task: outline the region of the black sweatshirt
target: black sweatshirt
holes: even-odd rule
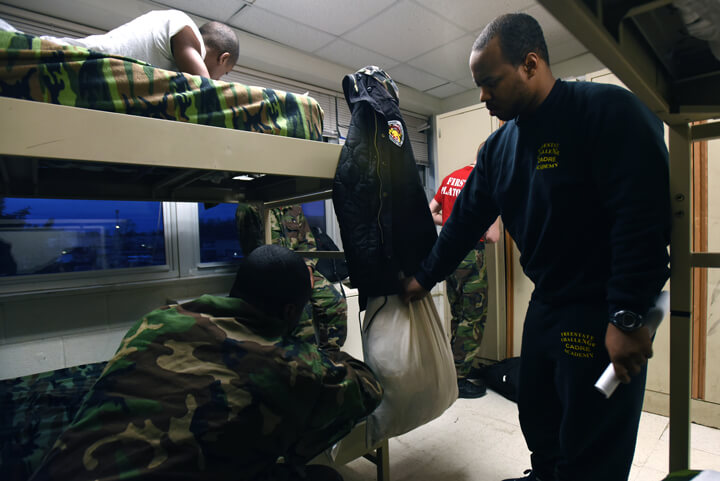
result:
[[[525,273],[536,284],[533,297],[549,303],[607,302],[609,313],[626,308],[644,314],[669,276],[670,204],[668,158],[662,123],[629,91],[610,85],[582,82],[566,82],[558,80],[541,106],[530,115],[509,121],[489,137],[433,249],[416,274],[417,281],[428,290],[451,272],[498,215],[502,215],[503,222],[521,251],[520,261]]]

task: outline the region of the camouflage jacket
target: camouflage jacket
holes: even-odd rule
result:
[[[62,434],[31,480],[199,479],[253,480],[272,467],[280,455],[292,463],[305,463],[351,430],[352,426],[376,407],[382,397],[381,387],[365,364],[339,351],[324,352],[288,336],[286,323],[264,315],[240,299],[205,296],[189,303],[165,307],[151,312],[128,331],[118,350],[88,394],[69,428]]]
[[[272,244],[280,245],[296,252],[311,251],[316,251],[317,247],[316,240],[304,215],[301,205],[293,205],[289,206],[271,209],[269,217]],[[314,268],[317,263],[317,258],[306,258],[306,263]]]

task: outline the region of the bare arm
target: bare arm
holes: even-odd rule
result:
[[[498,242],[500,238],[500,217],[498,217],[488,229],[484,236],[486,244],[490,244]]]
[[[436,225],[442,226],[442,207],[440,203],[439,203],[433,198],[430,202],[429,206],[432,216],[433,220]]]
[[[211,78],[201,54],[201,47],[199,39],[197,38],[190,27],[186,26],[171,38],[171,42],[172,50],[175,62],[180,71],[194,75],[198,75]]]

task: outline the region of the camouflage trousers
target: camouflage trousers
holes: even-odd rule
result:
[[[471,370],[480,366],[479,352],[487,316],[487,309],[488,283],[486,270],[484,242],[480,242],[461,262],[455,271],[446,278],[447,295],[452,315],[451,324],[451,345],[458,378],[466,378]]]
[[[320,347],[330,346],[338,348],[342,347],[347,337],[347,302],[340,292],[319,271],[314,270],[314,284],[310,301],[306,306],[297,327],[292,335],[306,342],[316,343]]]

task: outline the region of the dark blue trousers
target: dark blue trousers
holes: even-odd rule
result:
[[[610,361],[604,342],[608,321],[607,307],[604,303],[588,304],[549,305],[537,300],[532,300],[525,320],[522,343],[518,403],[520,424],[531,455],[534,474],[542,481],[626,481],[631,467],[645,388],[646,370],[633,378],[630,384],[622,384],[608,400],[593,385]]]

